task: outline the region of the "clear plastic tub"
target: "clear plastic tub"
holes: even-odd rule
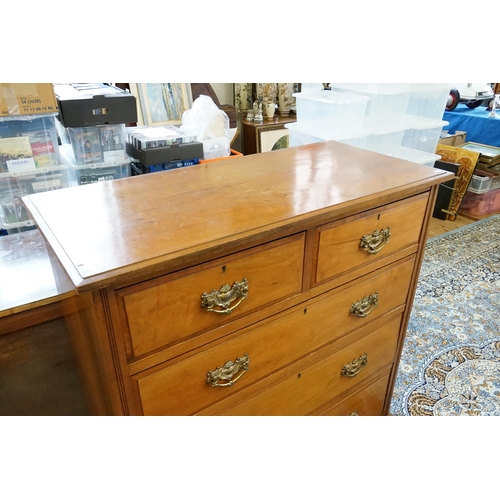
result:
[[[52,167],[38,168],[34,170],[25,172],[12,174],[8,172],[0,173],[0,227],[8,230],[16,228],[23,228],[32,226],[33,222],[29,216],[21,200],[25,195],[54,190],[68,187],[67,168],[63,165]]]
[[[330,134],[322,133],[318,134],[306,124],[296,122],[294,123],[285,124],[285,128],[287,128],[289,132],[289,147],[299,146],[307,144],[311,144],[330,140],[334,140],[357,147],[364,148],[366,144],[366,135],[356,135]]]
[[[71,145],[67,144],[61,146],[61,158],[64,162],[67,168],[68,183],[70,187],[104,181],[118,179],[131,176],[131,167],[129,157],[125,155],[126,160],[116,159],[112,161],[92,163],[81,165],[76,162]]]
[[[118,124],[114,125],[101,125],[89,127],[71,128],[66,129],[71,144],[73,149],[73,153],[76,164],[81,165],[116,162],[124,162],[128,159],[125,151],[126,137],[124,124]]]
[[[452,84],[446,83],[421,83],[419,84],[411,84],[410,93],[410,97],[407,110],[407,114],[417,116],[433,120],[441,120],[445,111],[446,106]]]
[[[407,116],[405,119],[406,128],[403,140],[402,145],[406,147],[416,149],[430,153],[435,153],[441,134],[443,127],[449,124],[447,121],[435,120],[414,116]]]
[[[347,135],[359,133],[362,128],[367,107],[369,101],[369,97],[338,92],[332,91],[308,91],[294,94],[296,101],[297,122],[308,127],[312,134]]]
[[[60,164],[59,148],[55,123],[55,113],[45,115],[24,115],[4,117],[0,118],[0,172],[8,172],[12,174],[21,174],[27,172],[34,171],[39,168],[48,168]]]
[[[366,96],[370,98],[366,112],[367,116],[377,117],[380,120],[389,120],[392,115],[402,115],[406,114],[410,99],[411,89],[410,84],[374,83],[330,83],[330,88],[334,91]]]
[[[392,156],[400,159],[427,166],[432,167],[434,166],[435,162],[441,158],[439,155],[428,153],[419,150],[403,147],[405,146],[401,146],[392,150],[390,156]]]

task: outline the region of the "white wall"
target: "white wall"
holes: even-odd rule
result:
[[[221,105],[234,105],[234,98],[233,83],[210,83],[216,94],[218,98]]]

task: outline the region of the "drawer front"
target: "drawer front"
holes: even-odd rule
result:
[[[297,373],[293,376],[224,413],[224,415],[239,416],[249,416],[268,415],[272,416],[289,415],[297,416],[310,414],[344,392],[353,390],[380,370],[392,363],[395,357],[400,324],[400,316],[388,324],[358,341],[321,361]],[[387,380],[385,385],[376,388],[376,399],[381,399],[383,404],[387,387]],[[372,409],[380,414],[382,408]],[[342,374],[350,372],[350,376]]]
[[[315,282],[318,283],[341,275],[352,269],[359,267],[418,243],[428,197],[420,195],[408,201],[400,202],[376,211],[372,211],[362,217],[356,216],[342,221],[319,227],[319,246]]]
[[[304,356],[344,336],[349,332],[364,326],[404,304],[409,287],[414,259],[405,260],[338,289],[311,300],[301,307],[296,307],[269,320],[245,329],[228,340],[160,370],[145,372],[134,377],[137,382],[144,413],[154,415],[182,415],[194,413],[227,397]],[[221,368],[228,362],[235,364],[237,359],[247,354],[249,358],[248,371],[241,370],[235,373],[234,378],[243,373],[233,386],[213,387],[206,382],[208,372]],[[374,292],[378,292],[378,303],[365,317],[358,317],[351,312],[352,304]],[[229,371],[238,368],[230,366]]]
[[[325,416],[382,416],[384,407],[385,399],[388,387],[390,372],[390,371],[378,379],[360,391],[321,414]]]
[[[304,235],[300,234],[200,266],[122,290],[116,293],[123,300],[122,307],[130,335],[132,357],[138,357],[159,348],[167,346],[197,333],[229,322],[243,315],[293,295],[300,293],[302,285],[302,272],[304,249]]]

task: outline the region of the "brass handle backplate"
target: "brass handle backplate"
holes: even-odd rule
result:
[[[368,296],[363,297],[362,299],[357,301],[351,305],[350,312],[356,316],[362,318],[368,316],[378,304],[378,292],[374,292],[374,293]]]
[[[359,246],[367,252],[371,254],[376,254],[387,244],[389,240],[391,235],[389,227],[379,230],[375,230],[372,234],[364,235],[361,238]]]
[[[344,376],[350,377],[354,377],[367,365],[368,359],[366,352],[365,354],[355,359],[349,364],[343,366],[341,373]]]
[[[222,366],[208,372],[206,382],[213,387],[225,387],[232,386],[249,368],[249,357],[246,353],[244,356],[238,358],[234,361],[228,361]]]
[[[207,311],[222,314],[230,314],[234,309],[240,305],[243,300],[247,297],[249,288],[247,280],[245,277],[242,281],[234,283],[232,287],[228,284],[224,284],[219,290],[214,289],[210,292],[203,293],[201,297],[201,307],[206,308]],[[237,301],[234,305],[230,306],[236,299]]]

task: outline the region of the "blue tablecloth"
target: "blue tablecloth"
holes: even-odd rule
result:
[[[444,112],[443,119],[450,124],[442,128],[452,134],[458,131],[467,131],[466,141],[500,147],[500,110],[496,110],[497,114],[497,118],[488,118],[489,112],[484,105],[474,109],[470,109],[464,104],[459,104],[454,111]]]

